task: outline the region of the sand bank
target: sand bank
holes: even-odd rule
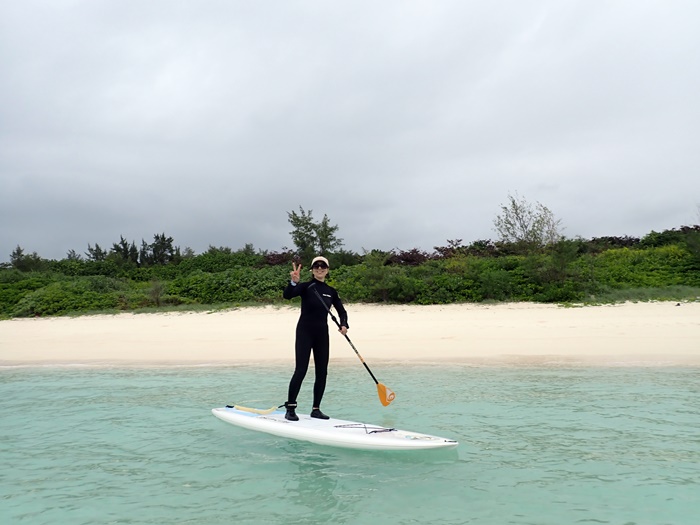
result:
[[[418,363],[433,362],[459,362],[479,364],[518,363],[558,363],[700,365],[700,303],[660,302],[574,308],[528,303],[485,305],[405,306],[347,304],[351,328],[348,335],[368,363],[386,361]],[[128,314],[0,321],[0,365],[95,364],[135,365],[186,365],[219,364],[230,365],[258,362],[292,362],[294,331],[299,311],[294,307],[259,307],[207,313]],[[331,352],[333,361],[358,360],[351,348],[331,324]]]

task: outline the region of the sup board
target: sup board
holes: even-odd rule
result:
[[[354,449],[377,450],[410,450],[452,448],[457,447],[458,441],[431,435],[368,424],[331,418],[327,420],[318,419],[299,414],[299,421],[289,421],[285,419],[285,410],[251,412],[240,407],[212,408],[213,415],[222,420],[233,425],[278,436],[307,441],[317,444]]]

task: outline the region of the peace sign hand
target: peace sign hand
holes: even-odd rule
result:
[[[292,282],[297,283],[299,283],[300,279],[300,272],[302,268],[302,266],[300,263],[297,268],[296,263],[292,262],[293,271],[290,272],[290,277]]]

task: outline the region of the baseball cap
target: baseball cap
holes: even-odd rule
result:
[[[328,268],[330,266],[328,260],[324,257],[320,256],[316,256],[312,261],[311,265],[313,268],[313,265],[317,262],[321,262],[325,263]]]

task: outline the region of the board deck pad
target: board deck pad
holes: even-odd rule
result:
[[[213,415],[226,422],[237,426],[278,436],[307,441],[317,444],[354,449],[377,450],[417,450],[424,449],[453,448],[459,445],[457,441],[441,437],[358,422],[336,419],[322,420],[299,414],[299,421],[289,421],[284,418],[285,411],[279,410],[266,414],[262,414],[238,409],[233,407],[212,408]]]

